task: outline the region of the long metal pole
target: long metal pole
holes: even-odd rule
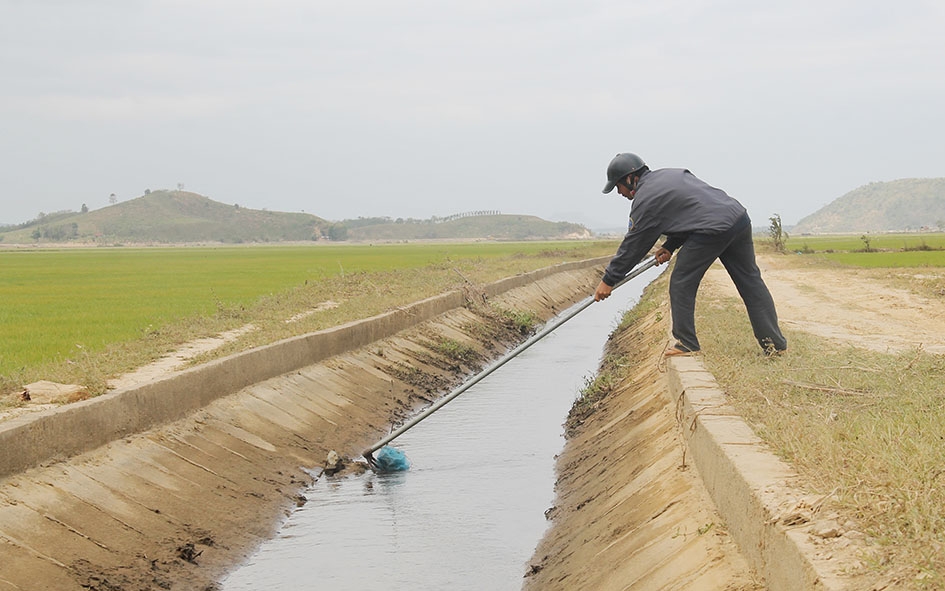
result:
[[[362,455],[371,463],[372,454],[398,437],[413,427],[499,368],[588,307],[595,301],[593,296],[589,296],[563,316],[560,317],[511,351],[494,364],[481,372],[407,422],[387,436],[365,450]],[[653,257],[635,268],[613,287],[615,289],[657,264],[656,258]]]

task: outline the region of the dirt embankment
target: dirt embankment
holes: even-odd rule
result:
[[[662,353],[667,345],[668,306],[665,300],[629,330],[619,332],[607,345],[608,354],[626,356],[619,361],[630,369],[622,381],[577,424],[557,462],[558,476],[556,506],[548,513],[553,525],[537,548],[524,587],[528,591],[566,591],[591,588],[597,591],[682,589],[689,590],[747,591],[763,589],[736,547],[687,455],[676,404],[666,394],[670,388]]]
[[[304,502],[303,489],[318,477],[330,449],[350,459],[389,431],[390,425],[454,386],[525,337],[512,317],[496,312],[491,303],[508,310],[528,311],[546,320],[593,291],[601,272],[599,265],[556,274],[484,301],[474,290],[468,295],[474,303],[360,348],[250,386],[212,402],[184,419],[137,434],[129,435],[64,461],[51,461],[0,480],[0,591],[17,591],[37,589],[115,591],[162,589],[213,589],[224,574],[247,557],[258,544],[273,535],[286,511]]]

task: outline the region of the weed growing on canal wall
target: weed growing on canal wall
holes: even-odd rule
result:
[[[620,386],[625,376],[625,358],[609,356],[602,362],[600,371],[595,376],[585,376],[584,385],[581,389],[578,397],[569,412],[565,425],[565,437],[570,437],[574,430],[592,414],[599,403]]]
[[[625,385],[633,360],[628,355],[615,353],[619,348],[614,341],[620,338],[634,338],[634,346],[622,347],[623,350],[645,349],[650,344],[641,340],[644,336],[643,323],[661,322],[662,314],[659,309],[668,281],[664,273],[646,287],[638,303],[631,309],[625,312],[617,326],[611,334],[605,349],[606,353],[595,376],[585,377],[585,382],[568,415],[565,425],[565,436],[570,437],[579,426],[593,413],[600,402],[617,389]],[[644,337],[650,340],[654,337]]]
[[[541,322],[540,318],[534,313],[529,311],[509,309],[496,307],[499,319],[508,327],[512,329],[521,335],[530,335],[535,331],[535,327]]]
[[[537,315],[529,311],[515,310],[492,304],[488,305],[473,306],[473,310],[481,320],[467,323],[462,327],[464,331],[473,336],[491,350],[495,349],[500,346],[506,346],[520,342],[522,338],[532,334],[541,320]]]
[[[447,358],[457,363],[466,364],[477,361],[481,357],[475,349],[470,346],[449,338],[441,338],[438,342],[434,343],[432,347],[434,351]]]

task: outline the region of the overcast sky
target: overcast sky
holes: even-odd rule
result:
[[[630,204],[615,194],[601,195],[607,162],[619,151],[637,152],[652,168],[684,167],[743,202],[757,226],[776,213],[789,225],[861,185],[900,178],[945,176],[945,4],[940,0],[798,0],[774,3],[745,0],[425,1],[213,0],[0,0],[0,157],[0,222],[17,223],[57,210],[106,207],[112,192],[122,201],[178,185],[221,202],[261,209],[308,212],[331,220],[369,216],[425,218],[482,209],[584,223],[593,228],[624,227]]]

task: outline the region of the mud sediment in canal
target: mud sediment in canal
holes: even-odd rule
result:
[[[101,447],[61,461],[53,459],[0,480],[0,591],[30,589],[114,591],[153,589],[214,589],[224,574],[247,558],[260,543],[272,537],[286,514],[304,501],[303,492],[318,476],[329,451],[335,450],[351,463],[361,451],[419,408],[457,385],[526,337],[508,311],[527,312],[545,321],[591,293],[603,269],[597,264],[554,274],[488,299],[475,289],[467,293],[468,305],[363,347],[249,386],[216,400],[178,421],[112,441]]]

